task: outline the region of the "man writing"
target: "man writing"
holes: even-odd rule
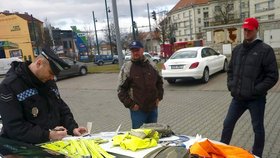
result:
[[[61,98],[53,77],[56,75],[63,69],[71,67],[61,59],[56,56],[52,51],[45,51],[36,58],[34,62],[13,62],[11,68],[7,73],[5,78],[0,85],[0,112],[3,122],[2,137],[3,137],[34,144],[46,142],[50,140],[59,140],[65,137],[67,134],[72,135],[79,136],[87,132],[86,128],[78,126],[68,106]]]
[[[232,53],[231,60],[229,64],[227,84],[233,98],[226,117],[224,121],[223,129],[221,138],[221,142],[229,144],[233,133],[234,127],[237,121],[246,110],[249,110],[251,116],[253,128],[255,135],[254,146],[253,144],[252,153],[260,157],[262,157],[265,139],[264,120],[264,116],[266,99],[267,91],[275,85],[278,80],[278,70],[275,55],[273,49],[268,45],[264,43],[259,39],[258,40],[257,35],[259,24],[255,18],[246,18],[243,25],[244,31],[244,39],[243,43],[235,47]]]

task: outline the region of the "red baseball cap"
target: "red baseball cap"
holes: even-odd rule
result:
[[[245,28],[249,30],[253,30],[255,29],[253,28],[258,29],[259,25],[259,23],[257,19],[255,18],[246,18],[244,21],[243,26],[242,24],[242,28]]]

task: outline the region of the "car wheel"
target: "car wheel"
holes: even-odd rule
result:
[[[100,66],[102,66],[104,63],[105,62],[99,61],[98,64]]]
[[[81,67],[83,68],[80,68],[80,75],[86,75],[87,73],[87,69],[85,67]]]
[[[117,64],[118,62],[118,60],[113,60],[112,64]]]
[[[227,72],[228,70],[228,61],[226,59],[224,62],[223,68],[223,72]]]
[[[209,71],[207,67],[206,67],[203,72],[203,76],[201,80],[203,83],[207,83],[209,80]]]
[[[152,60],[157,64],[158,62],[158,60]]]
[[[176,79],[169,79],[166,81],[170,84],[174,84],[176,81]]]

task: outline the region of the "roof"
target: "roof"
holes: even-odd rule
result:
[[[207,46],[199,46],[197,47],[189,47],[180,49],[177,51],[185,51],[189,50],[193,51],[197,51],[204,48],[210,48]]]
[[[206,4],[208,3],[208,0],[180,0],[171,10],[170,12],[172,12],[188,7],[195,5]]]
[[[28,22],[32,21],[32,19],[31,15],[27,14],[29,13],[24,13],[24,14],[16,12],[12,13],[8,12],[0,12],[0,14],[3,14],[7,16],[10,15],[16,15],[24,19],[25,20],[30,21]],[[39,20],[34,17],[33,16],[33,20],[37,22],[43,23],[43,22]]]

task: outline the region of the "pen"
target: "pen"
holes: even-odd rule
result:
[[[66,129],[62,128],[56,128],[52,129],[49,129],[49,131],[64,131]]]

